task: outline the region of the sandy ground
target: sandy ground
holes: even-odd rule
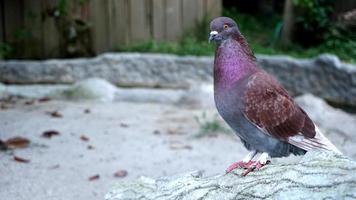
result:
[[[113,103],[52,101],[27,105],[20,101],[6,109],[0,111],[0,139],[5,140],[14,136],[22,136],[31,140],[30,146],[26,148],[0,152],[0,199],[9,200],[67,200],[71,199],[86,200],[102,199],[115,183],[132,179],[142,176],[155,177],[180,173],[196,170],[204,170],[206,175],[219,174],[224,173],[227,166],[244,155],[246,151],[235,136],[220,134],[216,137],[207,137],[199,138],[193,137],[199,133],[199,125],[193,117],[201,117],[203,112],[210,114],[215,113],[214,109],[206,111],[178,106],[149,103],[131,103],[119,102]],[[61,134],[48,139],[41,136],[43,131],[56,130]],[[114,177],[114,173],[120,170],[126,170],[128,173],[126,177]],[[15,155],[19,157],[29,159],[30,163],[21,163],[14,160]],[[57,111],[63,116],[60,118],[51,117],[47,112]],[[100,175],[99,179],[89,181],[89,177]],[[88,141],[81,140],[81,136],[88,137]],[[85,113],[86,109],[90,109],[90,113]],[[93,149],[87,148],[92,145]]]

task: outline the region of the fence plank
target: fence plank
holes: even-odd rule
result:
[[[201,22],[203,20],[205,13],[204,4],[205,0],[196,0],[197,4],[197,8],[196,12],[197,14],[197,18],[198,22]]]
[[[44,17],[42,27],[42,31],[43,43],[42,47],[43,49],[44,57],[57,57],[61,55],[60,42],[60,34],[58,29],[56,25],[56,20],[53,14],[54,10],[58,7],[59,0],[42,0],[42,9],[45,16]]]
[[[129,27],[128,26],[129,22],[128,15],[128,1],[126,0],[110,0],[108,5],[109,7],[109,37],[110,49],[113,50],[117,49],[120,45],[124,45],[128,44],[128,36],[129,30],[128,32]]]
[[[4,41],[4,32],[5,32],[3,24],[3,19],[4,21],[3,16],[4,11],[3,7],[4,1],[0,1],[0,43],[1,45]],[[0,58],[1,60],[1,55]]]
[[[193,28],[197,21],[197,9],[198,7],[197,0],[191,1],[193,0],[182,0],[182,27],[184,31],[186,31]]]
[[[181,4],[181,0],[166,0],[166,5],[165,12],[166,10],[165,17],[165,30],[166,36],[165,34],[166,39],[170,41],[174,41],[178,40],[182,32],[181,13]]]
[[[110,49],[109,39],[108,16],[108,0],[91,0],[90,3],[90,17],[93,27],[92,25],[93,44],[93,48],[95,53],[101,53]]]
[[[131,0],[129,1],[130,15],[130,25],[129,23],[131,33],[130,34],[130,41],[134,41],[137,42],[146,40],[150,38],[150,32],[149,25],[146,21],[148,17],[146,7],[146,3],[141,0]]]
[[[25,30],[30,32],[30,37],[28,38],[24,41],[23,52],[23,57],[28,58],[40,58],[43,56],[42,53],[43,47],[42,49],[43,44],[42,25],[42,2],[38,1],[24,0],[24,9],[23,13],[24,19],[24,28]]]
[[[206,0],[206,10],[207,16],[211,19],[217,17],[219,17],[221,15],[222,11],[222,0]]]
[[[12,44],[18,50],[16,57],[21,58],[21,53],[24,57],[31,58],[40,58],[63,56],[67,55],[66,49],[68,41],[64,37],[68,27],[63,29],[62,24],[76,23],[72,19],[80,19],[87,23],[90,28],[90,33],[87,32],[85,41],[89,41],[87,48],[93,48],[94,53],[101,53],[106,51],[115,49],[120,45],[124,45],[134,42],[143,41],[149,39],[175,41],[179,40],[182,33],[188,29],[195,27],[196,23],[202,20],[207,12],[211,17],[220,16],[222,0],[93,0],[82,2],[82,0],[75,0],[67,1],[66,10],[69,16],[55,17],[53,11],[58,8],[60,0],[0,0],[3,13],[0,17],[5,17],[0,22],[0,42],[5,41]],[[29,39],[18,39],[23,36],[27,29],[31,36]]]
[[[153,25],[152,29],[153,39],[158,40],[156,41],[161,41],[165,39],[165,10],[164,12],[165,4],[165,0],[152,0],[152,27]]]
[[[14,47],[16,56],[20,58],[21,57],[22,49],[22,45],[20,40],[21,36],[20,32],[23,25],[23,19],[22,12],[23,6],[21,0],[4,0],[4,28],[5,26],[4,40],[12,46]]]

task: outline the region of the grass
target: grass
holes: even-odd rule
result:
[[[238,23],[240,30],[246,38],[254,52],[258,54],[265,54],[269,55],[282,54],[288,55],[299,58],[314,57],[323,53],[331,53],[337,55],[343,61],[356,63],[356,40],[356,36],[346,37],[339,36],[337,37],[334,36],[329,38],[326,42],[318,46],[306,49],[297,44],[288,47],[279,45],[278,42],[280,29],[282,20],[280,16],[271,16],[267,17],[263,16],[255,16],[239,13],[233,10],[225,10],[223,15],[233,18]],[[166,53],[181,55],[195,55],[199,56],[206,55],[213,55],[214,51],[214,45],[207,42],[209,30],[209,23],[207,20],[203,20],[204,21],[194,29],[186,32],[179,42],[161,42],[151,41],[140,43],[118,48],[117,51],[132,52],[143,52]]]
[[[208,117],[206,113],[207,112],[203,112],[201,116],[196,116],[195,119],[196,121],[199,125],[199,133],[195,136],[198,138],[206,136],[217,136],[217,134],[230,134],[231,132],[230,130],[225,128],[221,123],[222,123],[219,119],[217,115],[210,116]]]

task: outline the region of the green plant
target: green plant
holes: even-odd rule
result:
[[[257,15],[252,15],[240,13],[233,9],[227,9],[223,11],[223,15],[233,18],[237,23],[239,28],[246,38],[254,52],[258,54],[266,54],[271,55],[280,54],[284,54],[299,58],[314,57],[322,53],[332,53],[340,57],[343,61],[352,62],[356,62],[356,36],[349,31],[338,28],[334,28],[329,32],[325,34],[326,39],[320,44],[307,48],[303,47],[303,45],[296,43],[290,46],[279,46],[276,42],[282,19],[280,15],[273,15],[268,17]],[[120,51],[151,52],[160,53],[171,53],[181,55],[213,55],[214,49],[214,45],[207,42],[208,28],[209,24],[207,20],[204,25],[198,25],[196,29],[191,30],[184,34],[184,37],[178,42],[161,42],[151,41],[123,46],[116,49]]]
[[[15,50],[13,46],[7,43],[0,43],[0,59],[6,59],[10,57],[11,57],[12,53],[13,55],[14,50]]]
[[[211,117],[208,117],[206,113],[204,111],[200,117],[196,116],[195,117],[196,122],[199,124],[199,132],[196,136],[196,137],[213,136],[217,135],[218,133],[222,133],[226,134],[230,133],[230,131],[224,127],[218,119],[217,113]]]
[[[294,39],[301,44],[306,47],[314,46],[319,44],[326,40],[326,36],[330,31],[333,26],[333,21],[332,23],[331,16],[333,11],[333,7],[334,1],[330,0],[293,0],[293,4],[295,8],[295,12],[296,18],[294,30]]]

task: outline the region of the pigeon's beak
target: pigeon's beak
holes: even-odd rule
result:
[[[217,31],[211,31],[210,34],[209,38],[209,42],[214,41],[216,36],[218,33]]]

